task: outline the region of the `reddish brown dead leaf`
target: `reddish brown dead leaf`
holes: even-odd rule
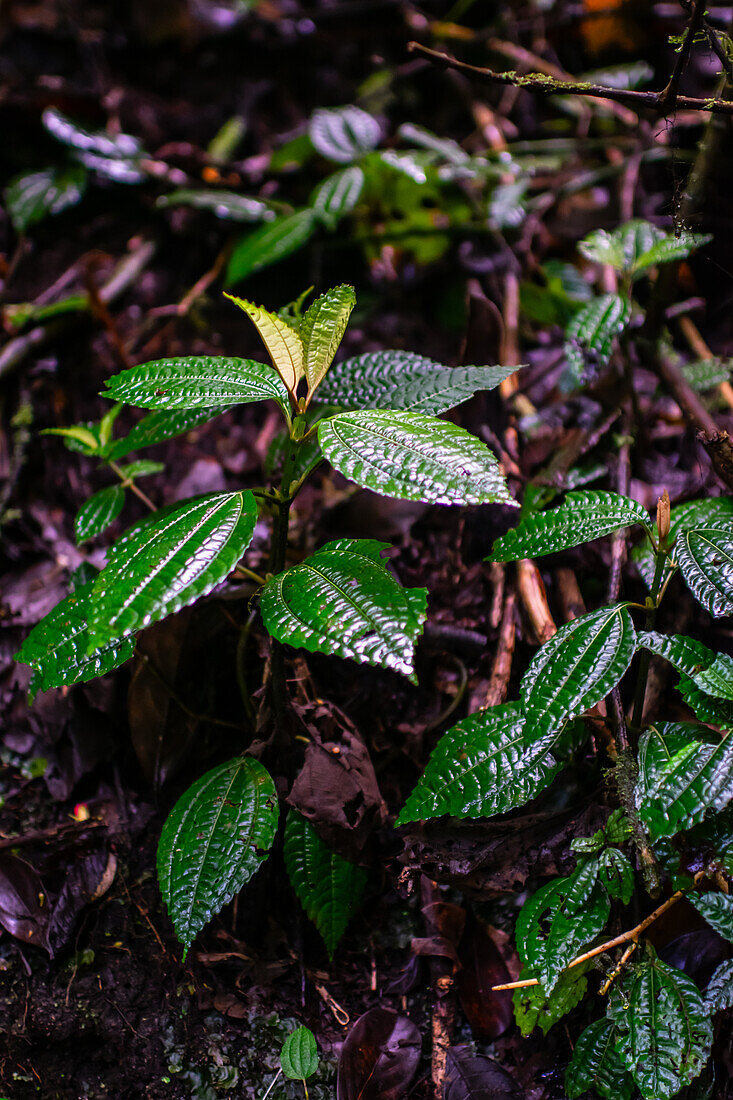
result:
[[[349,1032],[343,1045],[338,1065],[337,1100],[404,1100],[416,1073],[421,1053],[421,1039],[417,1028],[408,1018],[388,1009],[379,1007],[372,1009],[360,1017]]]

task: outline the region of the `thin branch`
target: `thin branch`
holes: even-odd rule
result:
[[[690,16],[676,58],[674,68],[667,85],[659,95],[659,102],[664,114],[674,110],[677,104],[679,85],[688,61],[695,36],[702,27],[705,11],[705,0],[692,0],[690,8]]]

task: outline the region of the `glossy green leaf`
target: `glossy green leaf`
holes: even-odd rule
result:
[[[704,528],[683,531],[676,544],[675,555],[682,574],[693,595],[715,617],[733,615],[733,527],[727,524],[726,528]]]
[[[291,1033],[286,1039],[283,1045],[280,1058],[281,1067],[284,1076],[292,1080],[299,1080],[304,1081],[317,1072],[319,1061],[316,1041],[313,1034],[307,1027],[301,1026]]]
[[[107,564],[94,582],[89,628],[91,644],[99,646],[139,630],[190,604],[209,592],[227,577],[242,556],[252,538],[257,517],[257,505],[253,493],[247,492],[209,494],[173,505],[148,517],[128,530],[109,552]]]
[[[589,1025],[577,1039],[571,1060],[566,1071],[565,1084],[568,1097],[573,1100],[591,1089],[606,1100],[631,1100],[634,1092],[633,1080],[615,1050],[618,1034],[616,1026],[612,1021],[602,1018]]]
[[[414,682],[414,647],[426,619],[427,594],[424,588],[405,589],[392,576],[381,557],[388,544],[370,540],[341,539],[328,543],[300,564],[268,580],[261,593],[261,611],[264,623],[270,634],[281,642],[313,652],[323,652],[391,669],[407,676]]]
[[[681,673],[678,685],[678,689],[687,703],[701,722],[718,727],[723,730],[733,730],[733,701],[713,696],[704,691],[691,679]]]
[[[559,976],[551,992],[547,993],[541,985],[519,988],[514,991],[513,1002],[516,1021],[523,1036],[528,1036],[538,1025],[546,1036],[551,1027],[576,1007],[583,999],[587,991],[589,963],[565,971]],[[520,976],[524,978],[529,976],[528,971],[524,968]]]
[[[580,714],[603,699],[619,682],[631,663],[636,647],[636,632],[628,609],[623,605],[613,605],[582,616],[565,624],[540,649],[531,662],[522,680],[521,691],[526,718],[525,735],[531,739],[544,737],[548,733],[559,729],[565,721]]]
[[[286,822],[283,853],[286,869],[292,886],[308,917],[312,920],[322,937],[331,958],[349,922],[360,907],[368,879],[368,872],[363,868],[346,860],[335,852],[321,839],[311,823],[296,811],[291,809]]]
[[[725,528],[733,524],[733,496],[720,496],[703,498],[676,505],[671,509],[670,520],[670,532],[671,536],[679,535],[682,531],[708,527]]]
[[[605,887],[610,897],[621,901],[624,905],[628,905],[633,895],[634,889],[634,873],[632,865],[624,853],[615,848],[607,848],[600,856],[598,878]]]
[[[142,459],[144,460],[136,460],[119,467],[120,473],[126,478],[134,479],[140,477],[149,476],[161,472],[165,469],[165,464],[160,462]]]
[[[278,802],[274,783],[264,767],[252,757],[239,757],[211,769],[181,796],[165,822],[158,847],[157,864],[161,891],[178,938],[185,948],[184,956],[196,935],[215,914],[239,892],[265,859],[275,837],[278,818]]]
[[[368,410],[340,414],[319,423],[318,436],[323,453],[337,471],[358,484],[389,497],[435,503],[500,503],[516,506],[508,491],[497,460],[484,444],[461,428],[431,416],[405,411]]]
[[[318,387],[329,368],[343,337],[351,313],[356,303],[354,288],[345,284],[331,289],[315,300],[303,317],[299,331],[302,342],[304,372],[307,382],[309,396]]]
[[[229,259],[225,279],[225,286],[232,287],[250,275],[280,261],[302,247],[313,235],[318,227],[319,222],[314,212],[309,207],[287,215],[281,216],[241,238],[235,246]]]
[[[490,557],[493,561],[511,561],[553,553],[582,544],[624,528],[638,524],[651,531],[650,517],[644,508],[634,500],[615,493],[602,491],[569,492],[561,505],[549,511],[530,513],[512,530],[495,542]]]
[[[707,234],[702,235],[683,231],[677,236],[666,235],[664,239],[656,241],[645,253],[638,258],[635,267],[635,273],[640,274],[651,267],[677,261],[685,258],[693,251],[703,246],[713,238]]]
[[[282,380],[271,366],[250,360],[202,356],[160,360],[125,370],[105,381],[107,391],[104,396],[143,408],[173,410],[184,409],[188,410],[273,399],[284,409],[288,408],[288,394]]]
[[[639,815],[652,841],[671,836],[700,822],[708,812],[722,810],[733,797],[733,739],[730,735],[717,739],[712,732],[690,723],[665,723],[651,728],[643,734],[639,744],[639,773],[635,797]]]
[[[327,159],[340,163],[348,163],[362,156],[376,147],[380,139],[380,126],[376,119],[365,111],[353,105],[330,109],[317,109],[311,117],[308,130],[310,139],[317,152]]]
[[[300,380],[305,375],[303,342],[299,331],[279,314],[270,312],[246,300],[224,293],[226,297],[241,309],[253,322],[266,348],[275,369],[289,392],[294,393]]]
[[[91,130],[74,121],[55,108],[49,107],[42,113],[42,121],[44,126],[58,141],[79,153],[94,154],[102,158],[119,159],[123,161],[140,156],[143,152],[142,144],[137,137],[122,132],[112,133],[102,130]]]
[[[125,499],[125,491],[121,485],[113,485],[97,492],[82,505],[77,514],[75,521],[75,537],[78,545],[101,534],[119,515],[124,505]]]
[[[586,904],[593,894],[599,879],[600,861],[599,857],[592,857],[580,862],[577,868],[568,879],[567,891],[565,899],[565,908],[568,913],[573,913]]]
[[[656,243],[666,239],[666,233],[649,222],[641,219],[634,219],[610,232],[603,230],[595,230],[578,244],[578,250],[584,257],[598,263],[610,265],[620,272],[633,272],[640,258]]]
[[[728,895],[721,892],[709,892],[701,895],[692,893],[688,898],[710,926],[729,942],[733,942],[733,896]]]
[[[664,658],[689,679],[703,692],[716,697],[733,701],[733,658],[725,654],[716,653],[697,640],[681,635],[663,635],[656,632],[640,632],[637,636],[637,644]]]
[[[448,815],[455,817],[487,817],[523,805],[547,787],[559,769],[551,753],[554,738],[525,747],[523,733],[524,717],[519,703],[511,703],[480,711],[462,720],[440,739],[423,773],[396,820],[397,825]]]
[[[333,230],[341,219],[355,208],[363,192],[365,180],[364,171],[357,165],[352,165],[330,176],[319,185],[311,197],[311,206],[314,214],[328,229]]]
[[[101,442],[99,438],[98,426],[92,424],[80,425],[63,428],[53,428],[43,429],[41,434],[62,437],[70,450],[89,455],[97,454],[101,449]]]
[[[7,186],[4,197],[7,211],[16,233],[23,233],[49,215],[55,215],[80,202],[85,190],[87,177],[86,171],[82,165],[70,165],[62,168],[51,168],[17,176]]]
[[[234,192],[223,190],[213,190],[180,188],[159,197],[156,202],[156,206],[161,209],[179,206],[185,206],[210,212],[220,219],[243,223],[254,223],[274,220],[276,215],[266,204],[260,200]]]
[[[228,410],[229,406],[213,406],[201,408],[162,410],[150,413],[141,419],[126,436],[113,442],[108,452],[109,459],[117,461],[134,451],[161,443],[193,429]]]
[[[88,625],[93,586],[93,581],[89,581],[65,598],[34,627],[15,656],[17,661],[32,666],[33,674],[29,689],[31,694],[80,682],[86,682],[120,666],[132,656],[134,649],[134,639],[130,638],[105,644],[91,650]]]
[[[609,1003],[609,1016],[618,1028],[616,1051],[626,1068],[631,1074],[644,1100],[666,1100],[698,1076],[708,1059],[712,1042],[712,1026],[699,991],[689,976],[648,954],[625,981],[623,991],[616,988]]]
[[[604,928],[610,913],[610,902],[606,890],[597,883],[582,908],[571,913],[567,912],[565,905],[573,884],[571,878],[558,878],[545,885],[524,904],[517,920],[515,935],[518,953],[523,962],[538,980],[546,993],[552,992],[559,975]]]
[[[566,327],[565,353],[568,363],[579,382],[589,376],[593,377],[609,362],[614,340],[627,326],[631,316],[631,304],[628,298],[615,294],[606,294],[592,301],[577,312]]]
[[[435,415],[453,408],[480,391],[492,390],[519,368],[515,367],[490,366],[446,367],[433,360],[414,353],[398,350],[367,352],[334,365],[318,390],[317,401],[347,409],[384,409],[409,410]]]
[[[733,1007],[733,960],[728,960],[717,967],[710,979],[704,994],[704,1002],[706,1010],[711,1014]]]

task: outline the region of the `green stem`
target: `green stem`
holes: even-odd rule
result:
[[[656,552],[654,577],[646,610],[645,630],[651,631],[654,626],[659,605],[660,591],[664,569],[670,552],[661,542]],[[636,731],[640,730],[643,717],[643,712],[651,654],[649,650],[644,649],[641,654],[637,677],[631,725]]]
[[[147,508],[153,512],[157,510],[155,505],[145,493],[135,484],[134,480],[125,475],[121,468],[114,461],[109,461],[108,464],[110,468],[121,481],[124,488],[128,488],[144,503]]]

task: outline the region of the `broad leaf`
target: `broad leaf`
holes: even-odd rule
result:
[[[224,284],[228,287],[234,286],[248,276],[271,265],[280,261],[303,246],[313,235],[318,227],[318,220],[314,212],[308,207],[292,214],[279,217],[255,230],[239,240],[233,250],[228,263]]]
[[[229,406],[214,406],[202,408],[163,410],[149,413],[141,419],[126,436],[115,441],[108,450],[108,457],[113,461],[117,461],[134,451],[163,442],[195,428],[216,416],[228,411]]]
[[[560,973],[551,992],[547,993],[541,985],[518,988],[514,991],[513,1000],[516,1021],[523,1036],[527,1036],[539,1025],[544,1035],[561,1019],[578,1005],[586,994],[588,981],[587,974],[590,964],[585,963]],[[524,967],[520,976],[525,979],[529,973]]]
[[[530,513],[512,530],[495,542],[490,557],[493,561],[510,561],[540,556],[570,548],[593,540],[623,528],[639,524],[647,531],[651,532],[651,523],[647,511],[635,501],[612,492],[594,491],[569,492],[561,505],[551,511]]]
[[[666,233],[649,222],[641,219],[633,219],[613,231],[597,230],[592,232],[578,244],[578,250],[584,257],[598,263],[612,265],[618,272],[633,272],[640,258],[656,243],[666,239]]]
[[[618,1034],[616,1026],[612,1021],[602,1018],[589,1025],[577,1039],[571,1060],[566,1071],[565,1082],[566,1091],[570,1100],[574,1100],[588,1090],[593,1090],[606,1100],[631,1100],[634,1090],[633,1080],[615,1050]]]
[[[344,409],[403,409],[436,415],[458,405],[480,391],[492,390],[519,368],[496,366],[446,367],[433,360],[414,353],[397,350],[364,353],[336,364],[331,370],[319,389],[317,397],[319,402],[338,406]]]
[[[216,587],[233,569],[251,541],[257,516],[257,505],[253,493],[245,492],[212,494],[179,503],[154,514],[129,529],[111,549],[106,566],[94,581],[89,625],[90,645],[100,646],[141,629],[190,604]]]
[[[224,294],[248,315],[255,325],[275,368],[289,392],[294,394],[299,381],[305,375],[303,342],[299,331],[278,314],[270,312],[248,301],[229,294]]]
[[[472,1045],[449,1046],[446,1052],[446,1072],[444,1082],[443,1100],[521,1100],[525,1094],[513,1077],[496,1062],[485,1055],[474,1053]]]
[[[284,1076],[292,1080],[299,1080],[304,1081],[317,1071],[319,1061],[316,1041],[313,1034],[307,1027],[301,1026],[291,1033],[284,1042],[280,1058],[281,1066]]]
[[[671,509],[670,522],[670,532],[672,536],[678,535],[684,531],[699,528],[715,527],[724,529],[733,525],[733,496],[721,496],[704,498],[686,502],[675,506]]]
[[[156,361],[120,372],[105,382],[108,392],[103,395],[142,408],[174,410],[183,409],[189,410],[273,399],[285,410],[288,406],[288,393],[281,379],[272,367],[255,361],[220,357],[197,356]]]
[[[388,544],[370,540],[341,539],[328,543],[300,564],[268,580],[261,593],[261,610],[264,623],[269,633],[281,642],[313,652],[323,652],[392,669],[407,676],[414,682],[414,647],[426,619],[427,594],[425,589],[404,589],[391,574],[380,556]]]
[[[304,371],[308,386],[309,397],[323,379],[330,366],[344,334],[351,313],[356,302],[353,286],[342,285],[331,289],[321,296],[309,307],[302,320],[299,331],[302,342]]]
[[[728,960],[720,965],[714,972],[710,979],[704,994],[704,1001],[707,1011],[711,1014],[733,1007],[733,960]]]
[[[431,416],[410,412],[369,410],[339,414],[319,424],[318,437],[323,453],[337,471],[360,485],[390,497],[433,503],[499,503],[516,506],[508,491],[497,460],[484,444],[461,428]]]
[[[126,478],[133,479],[144,476],[149,476],[156,473],[162,472],[165,468],[164,463],[146,459],[141,460],[135,460],[120,467],[120,473]]]
[[[274,220],[276,215],[266,204],[260,200],[233,192],[222,190],[212,190],[180,188],[157,198],[156,207],[164,209],[176,206],[185,206],[212,212],[217,218],[243,223],[254,223]]]
[[[637,644],[664,658],[696,685],[704,693],[720,698],[733,701],[733,658],[725,654],[716,653],[697,640],[682,635],[664,635],[654,632],[640,632],[637,636]]]
[[[705,392],[711,390],[725,382],[730,381],[733,364],[732,359],[724,359],[713,357],[683,364],[681,368],[683,376],[693,389],[699,392]]]
[[[52,168],[16,176],[9,184],[5,191],[6,208],[16,233],[22,234],[47,216],[57,214],[79,202],[85,191],[87,176],[86,170],[80,165],[71,165],[63,168]]]
[[[647,956],[634,970],[623,991],[616,990],[609,1003],[609,1016],[618,1028],[617,1052],[645,1100],[666,1100],[698,1076],[708,1059],[712,1042],[712,1025],[698,989],[689,977],[655,957]]]
[[[733,797],[733,738],[729,735],[714,741],[712,732],[689,723],[666,723],[652,728],[643,734],[639,744],[639,773],[635,797],[639,815],[652,841],[671,836],[700,822],[708,812],[722,810]]]
[[[610,913],[610,902],[606,890],[599,884],[590,892],[581,910],[569,914],[565,906],[573,884],[571,878],[559,878],[548,883],[526,902],[520,912],[516,926],[516,942],[520,958],[539,981],[545,993],[550,993],[556,984],[559,975],[604,928]]]
[[[531,662],[522,680],[521,691],[526,718],[525,733],[529,739],[542,738],[548,733],[559,730],[563,723],[593,706],[606,696],[619,682],[631,663],[636,647],[636,633],[628,609],[623,605],[613,605],[582,616],[564,625],[540,649]]]
[[[704,691],[691,679],[681,673],[678,685],[678,689],[687,703],[701,722],[718,727],[723,730],[733,730],[733,701],[711,695]]]
[[[634,887],[634,871],[628,858],[616,848],[607,848],[600,857],[599,879],[608,892],[610,897],[621,900],[624,905],[628,905],[633,895]]]
[[[420,1032],[409,1018],[384,1007],[374,1007],[358,1018],[348,1033],[341,1049],[338,1065],[336,1100],[402,1100],[410,1094],[410,1087],[417,1071],[422,1052]]]
[[[82,505],[75,519],[75,534],[77,545],[102,533],[119,515],[124,505],[125,499],[125,492],[121,485],[113,485],[97,492]]]
[[[725,528],[706,528],[683,531],[676,545],[676,558],[684,579],[695,597],[714,617],[733,615],[733,529],[728,523]]]
[[[535,743],[529,748],[525,748],[523,734],[524,718],[519,703],[511,703],[480,711],[462,720],[440,739],[422,775],[396,820],[396,825],[447,815],[455,817],[487,817],[523,805],[547,786],[559,769],[551,754],[553,739]]]
[[[650,267],[680,260],[685,258],[694,250],[701,247],[713,238],[707,234],[696,234],[683,231],[677,236],[666,235],[664,239],[657,241],[642,255],[638,259],[635,266],[635,273],[640,274]]]
[[[706,921],[713,929],[730,942],[733,942],[733,896],[728,895],[721,892],[710,892],[702,895],[690,894],[689,899]]]
[[[573,913],[586,904],[594,892],[599,879],[600,857],[591,857],[579,863],[577,868],[569,878],[565,902],[565,908],[568,913]]]
[[[30,694],[93,679],[120,666],[132,656],[134,649],[134,639],[115,640],[90,650],[88,619],[92,597],[93,581],[89,581],[64,599],[33,628],[16,655],[16,660],[34,668],[29,690]]]
[[[274,783],[262,764],[250,757],[238,757],[212,769],[184,793],[174,807],[164,825],[158,847],[157,862],[161,891],[178,938],[187,952],[195,936],[216,913],[239,892],[265,859],[274,840],[278,818],[278,802]]]
[[[55,108],[49,107],[42,114],[42,124],[58,141],[72,149],[75,155],[84,164],[116,182],[133,184],[145,180],[145,174],[138,165],[144,150],[138,138],[125,132],[111,133],[105,130],[89,130],[71,119]]]
[[[594,377],[610,360],[614,340],[627,326],[631,316],[631,304],[628,298],[615,294],[606,294],[594,300],[576,313],[566,328],[565,352],[568,363],[579,382],[589,376]]]
[[[331,109],[317,109],[311,117],[308,130],[310,139],[317,152],[327,159],[340,163],[349,163],[375,148],[380,140],[380,127],[376,119],[365,111],[352,105]]]
[[[333,230],[341,219],[357,205],[364,187],[365,177],[362,168],[357,165],[351,166],[330,176],[319,185],[311,196],[311,206],[314,214],[328,229]]]
[[[305,911],[320,933],[331,958],[349,922],[360,906],[368,878],[368,872],[363,868],[346,860],[330,848],[320,837],[312,825],[298,812],[291,809],[288,814],[285,831],[283,855],[287,872],[292,886]]]

